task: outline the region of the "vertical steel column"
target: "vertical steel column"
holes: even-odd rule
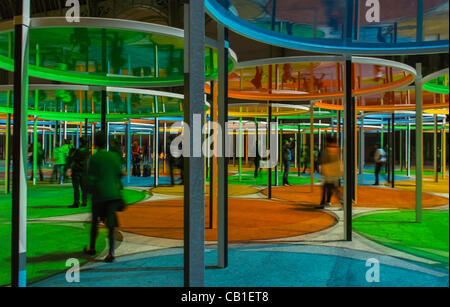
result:
[[[407,125],[407,143],[406,148],[407,156],[406,154],[407,160],[407,176],[410,177],[411,175],[411,125],[409,122]]]
[[[27,131],[28,125],[27,120],[28,98],[28,70],[29,54],[28,50],[29,38],[30,12],[30,0],[20,0],[15,2],[15,14],[14,21],[15,37],[14,60],[14,104],[13,108],[14,112],[13,117],[13,178],[12,201],[12,218],[11,223],[12,227],[11,238],[11,287],[26,287],[26,255],[27,239],[26,235],[27,221],[27,185],[26,181],[27,171]]]
[[[434,118],[434,129],[433,134],[434,142],[433,157],[434,175],[435,179],[434,177],[435,182],[438,182],[438,163],[437,156],[438,134],[438,127],[437,116],[435,113]]]
[[[155,126],[154,151],[155,169],[155,173],[154,186],[157,187],[159,183],[159,119],[155,117]]]
[[[314,180],[315,165],[314,148],[314,106],[312,102],[310,104],[310,191],[313,192]]]
[[[270,139],[271,132],[272,114],[272,106],[269,101],[269,108],[267,124],[266,131],[266,146],[269,152],[270,152],[270,148],[271,144]],[[271,199],[272,197],[272,169],[270,166],[268,169],[268,199]]]
[[[355,152],[354,148],[355,128],[355,102],[352,96],[352,83],[353,79],[352,74],[352,62],[350,57],[346,57],[344,68],[345,81],[344,104],[344,157],[344,193],[344,236],[345,240],[350,241],[352,240],[352,210],[354,191],[355,177]]]
[[[204,285],[204,279],[205,263],[204,259],[205,239],[205,200],[204,196],[205,192],[204,161],[201,145],[201,138],[204,116],[204,100],[205,66],[204,60],[205,46],[205,15],[204,2],[199,0],[185,0],[184,11],[184,64],[185,80],[184,120],[190,130],[189,134],[184,130],[185,136],[189,136],[188,143],[184,145],[189,147],[189,157],[183,156],[184,160],[184,285],[188,287],[200,287]]]
[[[446,133],[446,118],[444,118],[442,123],[441,140],[441,165],[442,179],[445,179],[446,177]]]
[[[393,112],[392,115],[392,119],[391,138],[391,146],[392,150],[391,157],[391,187],[394,188],[395,188],[395,155],[396,150],[395,143],[395,112]]]
[[[280,156],[280,161],[276,161],[275,167],[274,171],[275,179],[274,185],[277,186],[279,185],[279,181],[278,183],[279,176],[278,175],[279,169],[278,165],[281,160],[281,158]],[[277,124],[277,126],[275,132],[275,137],[279,140],[278,122],[278,117],[275,117],[275,121]],[[279,152],[280,149],[279,148],[275,149]],[[280,143],[279,141],[278,143]],[[281,168],[281,165],[280,166]]]
[[[417,74],[415,83],[416,101],[416,222],[420,223],[422,220],[422,184],[423,176],[422,172],[423,164],[422,148],[423,144],[423,131],[422,96],[422,64],[417,62],[416,67]]]
[[[126,129],[127,143],[126,141],[127,146],[126,148],[127,152],[126,156],[127,162],[126,160],[127,166],[127,182],[130,183],[131,163],[131,121],[132,120],[128,119],[126,127]]]
[[[225,268],[228,266],[228,159],[227,154],[228,150],[226,147],[228,135],[227,123],[228,121],[228,55],[229,51],[228,30],[222,25],[218,23],[218,91],[218,97],[217,112],[218,123],[222,130],[221,152],[218,152],[217,163],[217,212],[218,242],[218,267]]]
[[[423,33],[424,19],[424,15],[423,8],[424,10],[423,0],[417,0],[417,22],[416,37],[416,41],[418,42],[422,42],[423,40]]]
[[[360,169],[360,181],[362,185],[364,182],[364,175],[365,155],[365,138],[364,119],[364,112],[361,112],[360,132],[360,140],[359,145],[360,143],[360,161],[359,165]]]

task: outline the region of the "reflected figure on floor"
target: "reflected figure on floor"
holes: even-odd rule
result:
[[[101,221],[105,223],[109,233],[109,252],[107,256],[104,260],[106,262],[114,262],[114,251],[115,229],[118,225],[118,221],[116,212],[124,209],[124,202],[122,198],[121,191],[123,187],[121,178],[123,174],[122,173],[120,160],[117,154],[106,151],[106,135],[100,132],[96,137],[96,146],[98,150],[90,160],[88,170],[88,190],[92,195],[92,222],[90,236],[90,247],[83,250],[88,255],[96,255],[96,240],[98,233],[98,222]]]
[[[323,177],[323,181],[322,199],[318,209],[322,209],[326,207],[331,205],[331,198],[333,193],[337,193],[337,197],[342,204],[342,198],[338,189],[338,183],[342,177],[343,171],[342,161],[340,159],[340,149],[337,144],[335,136],[328,135],[326,142],[326,147],[323,156],[323,162],[321,168],[321,172]]]
[[[87,207],[88,193],[87,187],[88,179],[88,162],[90,158],[90,152],[88,148],[88,140],[85,138],[81,138],[79,142],[79,148],[74,151],[71,156],[72,180],[72,184],[74,192],[74,203],[68,208],[78,208],[80,205],[80,187],[81,189],[82,200],[81,207]]]

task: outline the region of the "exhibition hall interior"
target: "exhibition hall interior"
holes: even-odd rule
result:
[[[449,0],[4,0],[0,0],[0,287],[449,287]]]

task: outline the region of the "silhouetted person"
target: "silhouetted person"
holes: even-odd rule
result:
[[[132,149],[132,153],[131,151],[132,157],[132,161],[133,165],[132,174],[134,176],[140,177],[141,175],[140,167],[141,157],[141,148],[136,140],[133,144]]]
[[[386,163],[386,153],[382,148],[381,149],[379,144],[376,144],[375,147],[376,151],[375,152],[374,161],[375,159],[375,181],[374,185],[379,185],[379,175],[382,168]]]
[[[292,140],[286,140],[285,143],[282,148],[282,158],[284,171],[283,176],[283,183],[284,187],[289,185],[288,179],[290,166],[290,162],[292,158],[291,153],[291,149],[293,148],[293,144]]]
[[[323,183],[322,199],[320,204],[319,209],[323,209],[327,206],[331,205],[331,198],[334,192],[338,193],[337,197],[341,200],[337,187],[340,179],[342,175],[342,164],[340,158],[340,150],[337,144],[336,140],[337,139],[330,135],[327,138],[327,142],[325,150],[322,159],[322,165],[321,169],[324,182]]]
[[[307,166],[309,162],[310,155],[308,153],[308,149],[307,147],[302,151],[301,158],[301,163],[303,166],[303,168],[302,173],[304,174],[306,172]]]
[[[169,138],[169,142],[167,142],[166,149],[166,156],[168,161],[171,183],[172,187],[175,183],[174,176],[174,170],[176,166],[176,159],[172,154],[170,148],[170,146],[172,142],[174,139],[175,138],[171,137]]]
[[[88,142],[86,138],[81,138],[79,148],[74,151],[71,156],[72,180],[72,184],[74,191],[74,203],[68,208],[78,208],[80,205],[80,189],[81,187],[82,201],[81,206],[83,207],[87,206],[88,192],[87,186],[88,182],[88,163],[90,156],[90,152],[88,148]]]
[[[57,180],[60,185],[64,182],[65,171],[65,167],[67,160],[69,147],[64,144],[63,146],[57,147],[55,148],[53,153],[54,159],[54,165],[53,178]]]
[[[260,143],[256,142],[256,155],[254,159],[255,169],[254,178],[257,178],[258,174],[260,170],[260,165],[261,157],[259,151],[259,144]]]
[[[36,151],[37,157],[37,169],[39,172],[40,181],[44,181],[44,174],[43,176],[42,166],[44,162],[45,155],[40,143],[37,143],[37,147]],[[34,160],[33,157],[34,149],[32,144],[30,144],[29,151],[29,163],[31,163],[33,169]],[[33,180],[34,176],[34,172],[32,171],[31,173],[30,180]]]
[[[121,189],[123,188],[121,179],[122,175],[120,159],[117,154],[106,151],[106,138],[105,134],[99,134],[96,138],[96,146],[99,150],[92,157],[89,163],[88,172],[88,184],[89,192],[92,193],[92,221],[90,237],[90,249],[85,248],[84,253],[91,255],[96,255],[96,240],[98,233],[98,223],[100,218],[104,222],[109,232],[109,253],[105,260],[107,262],[114,262],[114,230],[118,225],[118,220],[115,211],[122,210],[124,205],[121,194]]]

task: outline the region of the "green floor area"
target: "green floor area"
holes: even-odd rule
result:
[[[82,207],[74,209],[66,208],[73,204],[73,189],[71,185],[64,186],[54,185],[52,186],[32,186],[28,187],[28,202],[27,215],[28,219],[68,215],[80,213],[90,212],[90,204],[86,207]],[[10,221],[11,217],[11,206],[12,198],[11,194],[7,195],[0,195],[0,221]],[[123,189],[123,195],[124,199],[127,204],[131,204],[142,200],[147,196],[144,192],[128,189]]]
[[[67,223],[63,224],[49,223],[28,223],[27,228],[27,282],[30,283],[61,272],[68,269],[66,265],[67,259],[74,258],[78,259],[81,265],[91,259],[82,254],[83,247],[89,245],[89,233],[90,225],[83,223]],[[10,284],[11,248],[11,223],[0,223],[0,286],[2,286]],[[103,251],[107,245],[107,235],[105,229],[100,229],[96,248],[99,253]]]
[[[268,177],[267,171],[261,171],[255,179],[254,176],[254,172],[242,172],[240,178],[238,174],[228,176],[228,180],[229,184],[248,185],[262,186],[266,186]],[[309,174],[303,174],[299,177],[297,172],[290,172],[288,180],[290,185],[299,185],[310,184],[310,179]],[[280,170],[279,174],[278,183],[281,187],[283,180],[283,174]],[[272,184],[275,185],[275,174],[273,170],[272,175]],[[315,183],[320,182],[316,178],[314,181]],[[209,182],[209,179],[206,180]]]
[[[443,211],[425,210],[423,212],[422,223],[415,223],[415,211],[395,211],[381,212],[359,216],[353,219],[354,230],[375,241],[386,246],[421,257],[440,262],[443,266],[448,266],[449,260],[449,211]]]

